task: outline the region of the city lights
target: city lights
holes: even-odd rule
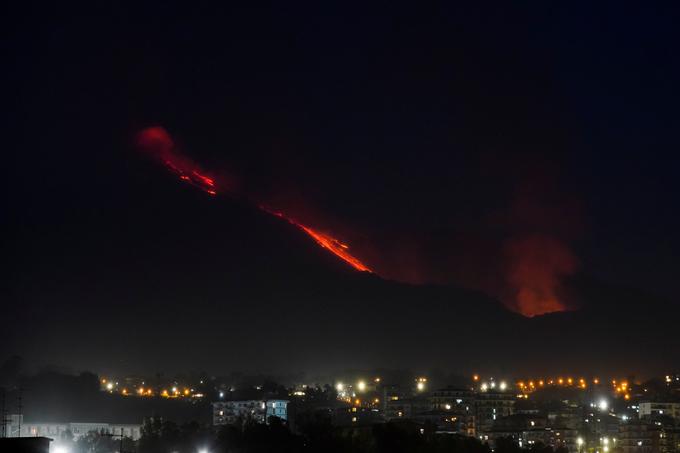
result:
[[[606,399],[602,399],[598,402],[598,406],[601,411],[606,411],[608,408],[608,403]]]
[[[7,133],[3,135],[5,272],[1,286],[0,453],[632,453],[680,453],[680,57],[674,57],[680,38],[680,2],[505,2],[488,5],[473,2],[353,4],[345,2],[216,2],[208,7],[196,3],[91,1],[86,8],[66,2],[9,2],[4,36]]]
[[[589,392],[585,389],[598,379],[590,377],[570,377],[566,374],[561,377],[536,377],[510,381],[507,376],[494,377],[490,376],[481,379],[472,387],[465,388],[437,387],[432,389],[428,378],[416,375],[408,387],[392,383],[385,387],[381,385],[382,379],[369,372],[364,372],[363,376],[348,384],[338,380],[332,380],[337,393],[334,397],[346,404],[349,412],[355,414],[364,424],[371,417],[383,418],[388,413],[394,418],[409,418],[413,416],[413,406],[406,408],[414,400],[425,406],[430,405],[430,410],[447,411],[440,419],[449,423],[464,421],[454,427],[464,433],[469,432],[469,420],[464,419],[479,409],[476,405],[489,403],[486,425],[480,424],[481,430],[492,428],[497,420],[502,420],[512,414],[512,410],[506,411],[503,404],[528,399],[531,393],[550,392],[550,388],[561,388],[567,395],[572,394],[582,402],[585,398],[583,423],[599,427],[610,416],[624,426],[631,418],[629,410],[638,410],[639,406],[627,404],[625,413],[614,409],[624,401],[634,400],[639,389],[628,381],[603,378],[606,385],[589,398],[585,399]],[[199,381],[173,380],[166,389],[153,388],[142,380],[136,381],[128,377],[121,381],[127,387],[119,386],[113,379],[101,384],[101,390],[105,392],[110,385],[112,392],[128,397],[157,395],[165,398],[181,400],[207,396],[197,392],[201,389],[192,387]],[[594,437],[592,452],[611,453],[617,451],[615,439],[611,437]],[[225,404],[224,400],[228,394],[224,389],[237,390],[234,386],[224,381],[213,386],[215,404]],[[303,397],[311,395],[306,391],[312,384],[299,383],[288,389],[288,396]],[[577,452],[584,452],[590,441],[584,436],[570,438]],[[536,418],[524,422],[534,430],[544,429],[546,423]],[[565,442],[564,433],[554,430],[548,420],[546,429],[553,429],[554,441],[561,445]],[[254,410],[267,410],[268,405],[259,400]],[[218,408],[214,413],[226,418],[226,412]],[[523,439],[525,446],[533,445],[534,440]],[[544,404],[543,398],[539,396],[536,403],[539,407]],[[263,385],[252,385],[253,389],[262,390]],[[657,379],[663,383],[666,377],[662,375]],[[658,414],[663,415],[663,410],[657,409]]]
[[[333,397],[345,404],[348,412],[347,422],[355,418],[357,423],[370,423],[371,417],[381,420],[393,418],[411,419],[414,415],[413,400],[423,407],[417,411],[440,411],[439,419],[462,434],[470,434],[471,414],[480,414],[480,423],[472,422],[484,441],[489,441],[489,432],[499,420],[504,424],[513,413],[510,405],[517,401],[527,400],[532,393],[537,392],[536,405],[539,411],[546,411],[543,391],[548,396],[552,389],[558,389],[573,401],[565,404],[580,404],[585,416],[581,419],[583,424],[599,430],[603,423],[617,423],[624,427],[631,418],[631,409],[641,414],[635,396],[640,389],[629,381],[604,378],[605,388],[598,388],[592,397],[587,389],[597,378],[564,374],[560,377],[534,376],[511,381],[508,376],[486,376],[471,387],[461,388],[438,386],[433,388],[427,377],[415,375],[410,386],[391,382],[386,387],[381,385],[382,379],[369,371],[365,371],[349,384],[334,379],[330,381],[338,392]],[[555,428],[551,421],[532,417],[523,421],[516,429],[529,429],[538,433],[544,431],[553,433],[543,442],[550,441],[553,447],[565,445],[567,435],[576,453],[613,453],[617,451],[615,438],[604,436],[605,432],[599,431],[600,437],[587,437],[583,431],[573,437]],[[128,377],[120,381],[127,387],[119,386],[112,379],[101,384],[101,390],[106,392],[107,384],[112,385],[112,392],[128,397],[157,395],[172,400],[186,400],[204,396],[194,382],[186,380],[172,380],[165,389],[150,387],[150,381],[135,380]],[[236,391],[235,387],[227,382],[216,382],[213,391],[214,404],[218,405],[213,413],[216,417],[227,418],[228,414],[220,405],[226,404],[227,390]],[[298,383],[288,389],[288,396],[303,398],[311,394],[307,389],[316,384]],[[258,411],[268,412],[269,404],[257,399],[252,406],[244,405],[250,417]],[[517,435],[527,449],[538,441]],[[625,404],[626,410],[615,410],[624,400],[636,402]],[[262,391],[263,385],[253,384],[251,389]],[[655,409],[659,415],[664,415],[663,409]],[[666,377],[662,375],[657,379],[663,383]],[[571,406],[562,408],[571,414]]]

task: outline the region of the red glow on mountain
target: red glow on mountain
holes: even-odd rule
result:
[[[279,211],[273,211],[263,206],[259,206],[263,211],[281,218],[296,226],[313,238],[319,245],[332,253],[359,271],[368,272],[373,272],[366,265],[357,258],[348,252],[349,246],[343,243],[337,239],[327,234],[316,230],[302,224]]]
[[[545,236],[530,236],[510,241],[506,247],[506,253],[510,263],[507,276],[507,282],[514,292],[514,300],[513,309],[523,315],[530,317],[555,312],[564,311],[568,309],[567,305],[560,299],[561,283],[563,277],[571,274],[577,269],[577,259],[566,245],[553,237]]]
[[[166,168],[177,175],[181,180],[190,184],[198,188],[211,195],[217,195],[215,180],[202,172],[197,165],[178,151],[176,146],[172,139],[164,128],[160,127],[150,127],[141,131],[137,136],[137,144],[140,149],[146,152],[162,163]]]
[[[181,154],[170,136],[163,127],[150,127],[141,131],[137,136],[137,144],[140,149],[148,153],[163,164],[167,169],[178,176],[180,180],[190,184],[213,196],[217,195],[219,191],[215,179],[208,176],[201,171],[196,164]],[[323,248],[335,255],[357,270],[367,272],[372,272],[366,265],[347,251],[349,247],[336,238],[304,225],[279,211],[275,211],[260,205],[260,209],[267,213],[283,219],[302,230]],[[220,189],[227,186],[220,184]]]

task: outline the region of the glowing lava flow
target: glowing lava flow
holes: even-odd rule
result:
[[[188,183],[196,187],[213,196],[217,194],[217,187],[214,179],[202,174],[199,170],[198,166],[189,159],[180,154],[176,148],[175,144],[167,132],[161,127],[150,127],[141,131],[137,137],[137,145],[143,150],[153,156],[172,172],[179,176],[180,180]]]
[[[357,270],[365,272],[373,272],[365,264],[348,252],[349,247],[337,239],[306,226],[298,222],[278,211],[273,211],[260,205],[260,209],[268,213],[281,218],[296,226],[313,238],[321,247],[326,249],[340,258]]]
[[[215,180],[200,172],[197,165],[180,153],[166,130],[161,127],[150,127],[141,131],[137,137],[137,144],[139,148],[153,156],[174,174],[178,175],[179,179],[196,187],[213,196],[218,195],[218,188]],[[348,252],[348,246],[332,236],[315,230],[296,221],[279,211],[275,211],[261,205],[260,210],[283,219],[299,228],[312,238],[315,242],[347,263],[357,270],[367,272],[373,272],[364,264]]]

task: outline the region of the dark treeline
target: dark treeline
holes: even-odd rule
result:
[[[298,433],[293,433],[279,418],[271,417],[266,425],[247,420],[215,430],[192,423],[181,425],[158,419],[148,419],[144,424],[142,437],[137,445],[139,453],[166,453],[170,451],[181,453],[192,453],[203,451],[214,453],[262,453],[276,451],[283,453],[305,452],[314,453],[341,453],[345,452],[368,453],[491,453],[489,446],[472,437],[436,433],[433,425],[423,425],[407,421],[348,428],[332,426],[329,420],[317,419],[300,424]],[[529,449],[521,449],[513,439],[500,439],[493,453],[520,453],[524,452],[547,453],[557,453],[550,447],[535,444]]]

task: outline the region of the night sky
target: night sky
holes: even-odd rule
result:
[[[678,266],[680,219],[676,199],[680,195],[678,9],[634,2],[588,5],[536,2],[475,6],[397,4],[352,5],[348,3],[208,8],[170,2],[131,7],[111,4],[73,8],[60,3],[37,10],[14,5],[3,15],[4,158],[2,340],[4,355],[20,354],[31,362],[110,372],[204,369],[210,370],[311,371],[380,366],[472,370],[629,370],[643,374],[677,367],[680,360]],[[318,245],[300,225],[349,245],[348,252],[374,272],[359,272]],[[140,133],[152,127],[167,134],[166,150],[140,143]],[[195,172],[212,179],[218,188],[215,196],[182,177]]]

